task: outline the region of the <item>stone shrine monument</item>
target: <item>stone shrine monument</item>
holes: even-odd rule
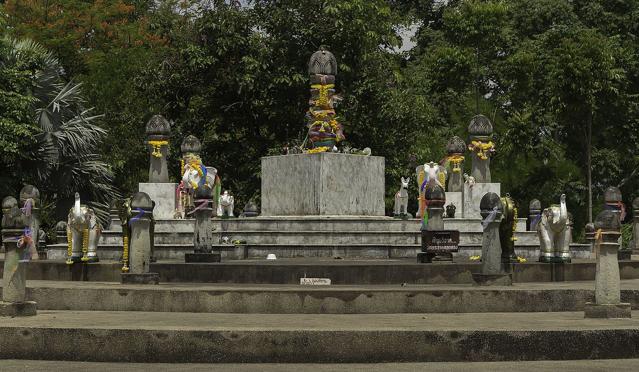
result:
[[[162,115],[155,115],[146,123],[147,145],[150,153],[149,170],[149,183],[139,183],[139,191],[147,194],[156,204],[153,216],[157,219],[170,219],[174,217],[176,206],[176,190],[177,184],[169,182],[169,178],[167,164],[167,158],[169,150],[170,124]]]
[[[630,303],[621,303],[620,281],[619,264],[617,256],[617,252],[619,248],[619,239],[621,235],[621,224],[619,218],[619,214],[611,210],[604,210],[596,217],[595,224],[595,245],[597,261],[596,265],[595,288],[595,303],[586,303],[585,308],[585,318],[631,318],[631,307]]]
[[[446,150],[447,154],[446,161],[448,165],[448,168],[446,184],[446,196],[447,200],[445,208],[448,210],[451,205],[456,209],[462,206],[463,199],[462,195],[464,184],[464,179],[463,174],[466,146],[465,142],[459,136],[453,136],[446,145]],[[460,209],[459,213],[457,214],[458,218],[461,218],[463,214]],[[449,214],[447,212],[447,217],[452,218]]]
[[[36,315],[36,302],[26,300],[26,269],[29,261],[33,258],[37,259],[37,252],[36,252],[34,239],[30,227],[32,223],[30,211],[19,209],[17,200],[13,197],[5,197],[2,202],[2,243],[5,249],[3,279],[2,301],[0,301],[0,316],[31,316]]]
[[[209,187],[201,187],[196,190],[195,195],[195,207],[193,210],[195,221],[193,241],[194,247],[194,253],[185,253],[185,262],[189,263],[194,262],[220,262],[222,255],[218,252],[212,253],[212,247],[215,242],[213,235],[213,228],[211,220],[215,210],[215,204],[213,200],[213,189]]]
[[[476,115],[471,121],[468,127],[469,139],[468,149],[472,154],[472,166],[471,177],[474,178],[474,182],[468,182],[464,183],[462,196],[463,200],[463,218],[476,218],[480,217],[479,205],[481,200],[485,194],[490,192],[500,195],[500,183],[491,183],[490,162],[490,158],[494,152],[494,145],[492,141],[493,126],[489,119],[482,115]]]
[[[620,189],[615,186],[609,186],[604,192],[604,208],[618,214],[620,223],[622,223],[625,218],[626,212],[625,206],[622,199],[622,195]],[[622,239],[619,240],[620,246],[618,252],[618,260],[629,260],[631,257],[631,247],[625,248],[621,245]]]
[[[512,285],[512,274],[508,272],[510,265],[502,261],[502,249],[500,239],[499,229],[502,218],[503,210],[503,206],[501,198],[495,193],[489,192],[483,196],[480,203],[483,231],[482,240],[481,273],[472,273],[475,284],[482,285]]]
[[[261,216],[341,215],[362,216],[385,216],[384,196],[385,192],[384,157],[336,153],[336,144],[344,138],[342,127],[336,120],[333,106],[337,65],[335,57],[323,47],[319,51],[315,52],[310,59],[308,72],[310,77],[311,89],[310,107],[307,113],[309,149],[305,153],[263,157],[261,161]]]
[[[121,283],[154,284],[159,284],[159,274],[155,273],[149,272],[153,247],[154,234],[153,233],[153,211],[154,207],[151,198],[145,192],[138,192],[131,198],[130,205],[130,216],[128,220],[128,272],[121,273]]]

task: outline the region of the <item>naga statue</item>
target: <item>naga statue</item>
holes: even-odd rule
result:
[[[514,248],[514,242],[517,240],[514,234],[516,230],[517,222],[517,214],[518,214],[516,205],[513,199],[508,194],[500,199],[503,206],[502,219],[499,227],[499,231],[501,250],[501,258],[503,263],[517,262],[517,257]]]
[[[345,138],[341,124],[338,123],[334,107],[334,102],[340,99],[335,93],[335,76],[337,73],[337,63],[334,55],[323,46],[321,46],[319,51],[315,52],[310,58],[308,66],[308,72],[310,76],[311,86],[311,97],[309,101],[309,109],[306,116],[308,121],[308,133],[307,137],[310,143],[310,148],[305,152],[310,153],[333,151],[336,144]]]
[[[567,235],[569,234],[568,223],[568,213],[566,205],[566,197],[563,193],[560,198],[560,205],[553,205],[543,210],[541,218],[537,226],[541,249],[539,261],[549,263],[557,262],[561,263],[564,262],[569,263],[571,260]]]
[[[79,193],[76,192],[74,205],[70,210],[68,215],[67,230],[67,241],[68,247],[66,264],[71,264],[79,262],[98,262],[97,249],[102,229],[97,217],[92,209],[85,205],[81,204]]]
[[[208,200],[212,199],[214,204],[220,199],[221,186],[221,181],[217,173],[217,168],[209,167],[204,166],[200,157],[194,154],[188,154],[185,159],[182,180],[178,188],[179,199],[178,212],[186,207],[182,204],[184,200]],[[194,205],[194,209],[186,214],[191,214],[199,207]],[[188,194],[188,198],[184,197]]]
[[[145,211],[141,209],[132,209],[131,204],[132,197],[117,200],[116,204],[117,212],[121,224],[123,241],[123,252],[121,261],[122,261],[123,266],[120,270],[124,273],[128,273],[130,270],[130,259],[131,221],[138,219],[145,215]],[[155,222],[152,212],[150,215],[146,214],[150,217],[150,236],[154,236]],[[157,260],[153,257],[154,252],[154,238],[150,240],[151,247],[150,253],[151,257],[149,261],[154,262]],[[153,207],[155,207],[155,202],[152,202]]]

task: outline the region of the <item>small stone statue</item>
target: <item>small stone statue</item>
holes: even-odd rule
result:
[[[228,216],[229,217],[234,217],[233,211],[234,207],[234,197],[230,194],[228,190],[225,190],[223,194],[220,196],[218,206],[217,213],[218,217]]]
[[[70,265],[74,263],[83,262],[99,262],[97,250],[102,228],[93,210],[84,204],[81,204],[80,195],[76,191],[74,205],[69,212],[67,226],[67,241],[68,247],[66,263]]]
[[[311,88],[311,97],[309,101],[309,108],[307,115],[308,139],[311,145],[307,153],[328,152],[333,151],[337,143],[341,142],[345,138],[342,126],[337,122],[334,106],[339,97],[335,95],[335,76],[337,73],[337,63],[333,54],[327,50],[325,46],[321,46],[319,51],[315,52],[311,57],[308,64],[308,72],[310,76]]]
[[[446,206],[446,217],[449,218],[455,218],[456,210],[456,206],[452,203]]]
[[[569,245],[566,245],[568,230],[568,213],[566,205],[566,197],[563,193],[560,198],[560,205],[553,205],[543,210],[541,219],[537,227],[541,249],[539,261],[549,263],[557,262],[559,263],[564,262],[569,263],[571,260]]]
[[[483,115],[476,115],[471,121],[468,127],[469,139],[468,149],[472,152],[472,175],[477,183],[491,183],[490,162],[490,158],[495,151],[494,145],[492,141],[493,126],[489,119]]]
[[[408,193],[407,189],[409,184],[410,178],[401,177],[401,183],[400,190],[395,194],[394,215],[396,217],[408,217],[409,215],[407,211],[408,201]]]
[[[249,218],[252,217],[256,217],[259,215],[259,211],[257,206],[254,201],[251,198],[245,205],[243,211],[241,215],[241,217],[245,217]]]

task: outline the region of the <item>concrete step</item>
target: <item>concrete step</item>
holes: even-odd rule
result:
[[[325,314],[455,313],[583,311],[585,303],[594,301],[594,282],[532,283],[518,283],[511,287],[478,287],[471,285],[369,285],[349,286],[341,285],[319,286],[284,285],[243,285],[187,284],[163,283],[159,285],[128,285],[111,282],[30,281],[28,285],[27,299],[38,302],[38,308],[44,310],[178,312],[211,313]],[[622,281],[621,301],[631,303],[633,309],[639,309],[639,279]]]
[[[468,361],[547,360],[602,358],[637,358],[639,354],[639,328],[639,312],[634,311],[632,319],[584,319],[584,312],[424,314],[228,314],[145,312],[50,311],[43,310],[33,317],[0,319],[0,359],[28,359],[121,362],[296,362],[315,363]]]
[[[278,217],[234,218],[222,219],[216,217],[212,219],[213,228],[217,231],[408,231],[418,232],[422,221],[418,219],[399,219],[388,217],[345,216],[283,216]],[[193,232],[194,219],[171,219],[169,220],[156,220],[155,232]],[[466,232],[482,232],[481,219],[476,219],[453,218],[444,220],[446,228]],[[526,219],[520,217],[517,224],[517,231],[526,231]],[[109,229],[115,231],[121,231],[120,220],[114,220]]]
[[[389,244],[381,243],[359,244],[244,244],[240,245],[226,244],[215,245],[213,249],[221,253],[223,260],[264,259],[270,253],[276,254],[277,258],[332,258],[336,257],[347,258],[381,259],[388,258],[409,258],[416,259],[417,253],[421,251],[421,244]],[[185,253],[194,252],[194,245],[190,243],[172,244],[155,243],[154,257],[160,260],[183,260]],[[114,260],[120,259],[123,249],[121,244],[100,244],[98,248],[98,255],[101,259]],[[467,259],[472,256],[481,255],[481,243],[460,245],[458,253],[454,253],[454,259]],[[539,256],[539,245],[516,245],[515,250],[516,254],[529,260],[537,260]],[[47,258],[54,260],[65,260],[67,253],[67,244],[56,244],[47,246]],[[570,249],[574,258],[591,258],[590,245],[573,244]]]
[[[479,272],[481,268],[480,263],[470,262],[419,264],[412,260],[391,259],[383,260],[287,259],[279,259],[274,261],[258,260],[239,260],[208,264],[190,264],[174,261],[162,261],[151,264],[150,271],[160,273],[160,282],[186,283],[283,284],[299,284],[300,278],[305,276],[309,277],[330,278],[333,284],[363,285],[374,284],[473,284],[472,273]],[[43,260],[29,262],[27,277],[31,280],[82,281],[108,281],[119,282],[122,263],[104,260],[98,263],[85,265],[79,264],[68,266],[61,260]],[[594,280],[596,266],[594,260],[576,260],[570,264],[547,264],[532,262],[512,265],[513,279],[516,283],[533,282],[556,282]],[[639,261],[621,261],[619,265],[621,279],[639,279]],[[0,264],[0,272],[4,269]]]

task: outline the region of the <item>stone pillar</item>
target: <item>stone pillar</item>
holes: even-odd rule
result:
[[[334,107],[335,85],[337,70],[337,64],[335,56],[323,46],[320,46],[320,50],[316,51],[309,59],[308,70],[311,86],[311,96],[309,100],[309,109],[307,113],[308,140],[310,144],[310,152],[331,152],[336,145],[345,138],[342,127],[336,119],[336,115]]]
[[[0,301],[0,316],[29,316],[36,315],[36,303],[32,301],[26,301],[26,268],[30,255],[26,242],[25,229],[29,227],[30,222],[30,218],[23,213],[18,206],[17,200],[12,197],[5,197],[2,202],[2,209],[3,213],[2,224],[2,243],[5,248],[3,279],[2,301]]]
[[[208,188],[198,188],[196,191],[196,196],[194,213],[195,219],[194,236],[193,240],[194,244],[195,252],[185,254],[185,263],[206,262],[221,262],[221,254],[218,252],[213,253],[212,250],[214,242],[212,225],[211,220],[214,210],[212,200],[212,190]]]
[[[480,204],[483,231],[482,242],[482,252],[481,273],[473,273],[473,279],[477,285],[512,285],[512,275],[506,272],[506,266],[502,261],[502,250],[500,242],[499,229],[502,217],[503,209],[503,205],[499,195],[489,192],[482,197]]]
[[[595,230],[594,223],[587,223],[585,226],[585,238],[588,243],[590,246],[591,258],[595,256]]]
[[[639,254],[639,197],[637,197],[632,201],[633,211],[633,239],[632,254]]]
[[[537,225],[541,219],[541,211],[542,213],[541,203],[538,199],[534,199],[530,201],[529,206],[528,230],[529,231],[537,231]]]
[[[617,214],[619,218],[619,222],[622,223],[625,216],[625,207],[622,200],[622,196],[621,192],[619,188],[614,186],[610,186],[605,190],[604,195],[604,209],[612,211]],[[619,241],[618,260],[629,260],[631,257],[631,249],[625,248],[622,245],[622,239],[620,236]]]
[[[55,225],[56,237],[56,244],[68,244],[67,227],[67,223],[64,221],[60,221]]]
[[[40,202],[40,196],[39,191],[35,186],[29,185],[25,185],[21,190],[19,196],[20,202],[20,206],[27,215],[30,221],[29,226],[29,231],[34,242],[36,251],[39,251],[39,242],[40,220],[39,214],[40,210],[39,206]]]
[[[167,162],[168,149],[170,134],[170,124],[162,115],[154,115],[146,124],[147,143],[150,154],[149,179],[149,183],[168,183],[169,179],[168,173]]]
[[[490,158],[494,152],[494,146],[492,142],[493,126],[489,119],[482,115],[476,115],[471,121],[468,128],[469,136],[469,141],[468,148],[472,153],[472,169],[471,174],[475,179],[475,183],[491,183],[490,162]]]
[[[619,215],[615,212],[611,210],[603,210],[597,217],[595,221],[596,239],[595,245],[597,252],[596,274],[595,283],[595,303],[586,303],[585,308],[585,318],[631,318],[631,305],[628,303],[621,303],[619,264],[618,262],[617,253],[619,246],[618,242],[621,236],[621,226]]]
[[[454,136],[449,141],[446,147],[447,157],[450,166],[446,192],[462,192],[463,190],[464,179],[463,175],[464,163],[464,157],[463,155],[466,149],[466,144],[460,137]]]
[[[138,192],[132,198],[130,203],[131,215],[129,222],[129,272],[121,273],[121,277],[122,283],[155,284],[159,284],[159,274],[149,272],[154,238],[152,233],[153,215],[153,203],[148,195],[142,192]]]
[[[425,189],[426,209],[428,216],[425,226],[422,226],[422,230],[435,231],[444,229],[444,219],[443,221],[444,206],[446,199],[444,189],[438,184],[433,182],[428,184]]]

